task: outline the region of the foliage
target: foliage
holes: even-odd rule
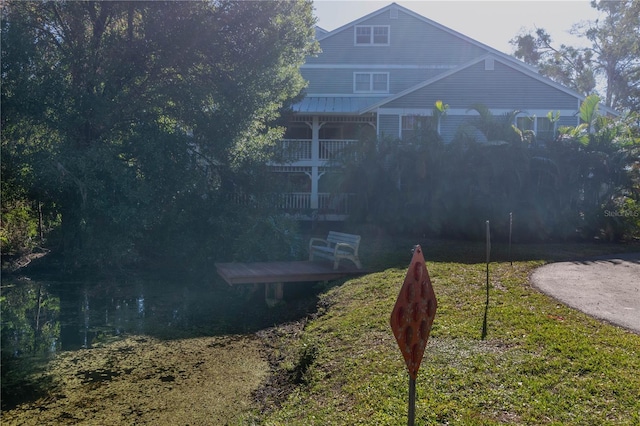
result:
[[[298,69],[307,55],[314,53],[312,5],[306,1],[242,2],[226,1],[212,2],[6,2],[2,9],[2,121],[3,175],[32,199],[38,199],[62,216],[61,245],[69,266],[112,267],[167,253],[167,244],[186,258],[200,258],[202,245],[212,234],[202,230],[222,228],[230,220],[234,229],[268,216],[268,211],[257,214],[227,215],[232,193],[255,193],[264,190],[264,168],[255,165],[263,162],[282,129],[277,121],[280,113],[300,92],[304,84]],[[226,237],[215,242],[218,247],[233,244],[233,236],[221,232]]]
[[[2,207],[2,227],[0,230],[0,236],[1,250],[3,254],[14,253],[21,253],[30,251],[35,244],[37,233],[37,221],[33,220],[32,208],[26,200],[17,200],[15,201],[4,201]]]
[[[484,238],[484,220],[490,220],[494,237],[507,240],[510,230],[509,213],[513,214],[513,238],[522,241],[541,241],[601,238],[616,240],[635,238],[640,235],[636,210],[640,197],[640,143],[637,117],[633,115],[619,119],[606,118],[598,114],[598,96],[588,96],[582,104],[581,116],[585,122],[575,127],[561,127],[555,140],[543,145],[535,143],[535,134],[518,130],[513,124],[516,111],[496,117],[484,105],[474,105],[478,115],[462,126],[451,144],[443,144],[434,132],[408,142],[383,139],[377,142],[371,140],[362,142],[357,155],[350,155],[341,189],[358,193],[350,219],[354,222],[374,224],[393,233],[415,233],[450,238]]]
[[[539,67],[542,74],[585,95],[593,94],[597,87],[597,79],[602,80],[604,87],[604,105],[623,111],[638,111],[640,96],[640,42],[640,2],[636,0],[614,1],[592,1],[592,6],[602,13],[603,17],[593,22],[580,23],[574,26],[573,32],[589,41],[592,46],[585,48],[578,48],[564,45],[554,46],[551,36],[542,27],[533,33],[517,35],[510,43],[516,47],[514,55],[528,63]]]

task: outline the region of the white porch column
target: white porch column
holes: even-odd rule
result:
[[[312,123],[312,148],[311,157],[312,161],[311,174],[311,185],[310,208],[315,210],[319,208],[319,203],[318,190],[320,174],[319,173],[319,165],[320,161],[319,156],[319,131],[321,126],[318,116],[313,116]]]

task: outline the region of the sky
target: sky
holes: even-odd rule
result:
[[[598,17],[598,13],[590,4],[588,0],[499,0],[490,1],[484,0],[407,0],[396,3],[432,20],[507,54],[513,54],[514,47],[508,42],[519,34],[543,27],[551,37],[554,43],[582,47],[587,45],[585,40],[572,36],[569,32],[573,25],[582,21],[593,21]],[[317,25],[326,30],[330,31],[392,3],[392,0],[314,0],[315,15],[318,19]]]

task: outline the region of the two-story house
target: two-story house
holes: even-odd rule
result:
[[[445,142],[451,141],[458,127],[476,113],[471,105],[483,104],[495,115],[517,110],[522,112],[514,124],[526,127],[541,135],[551,130],[554,125],[546,116],[549,111],[559,112],[560,118],[556,125],[579,125],[578,111],[584,96],[542,76],[532,67],[516,59],[394,3],[330,32],[317,28],[316,35],[322,51],[318,56],[308,58],[301,71],[308,84],[305,98],[294,106],[294,115],[282,143],[291,161],[273,166],[273,171],[282,174],[290,184],[291,192],[286,195],[285,207],[292,210],[314,212],[322,219],[341,219],[348,211],[348,194],[330,194],[325,181],[330,174],[330,160],[337,152],[363,135],[374,135],[402,139],[410,134],[418,117],[432,116],[436,101],[441,100],[449,106],[446,117],[436,124],[438,131]]]

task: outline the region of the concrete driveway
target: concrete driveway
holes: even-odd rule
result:
[[[594,258],[587,260],[552,263],[538,268],[532,275],[532,284],[543,292],[569,306],[595,317],[630,330],[636,333],[640,333],[640,253],[633,253]]]

